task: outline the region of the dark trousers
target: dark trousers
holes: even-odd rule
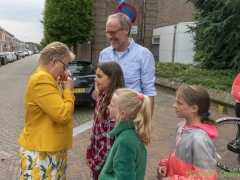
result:
[[[240,103],[236,103],[235,108],[236,117],[240,118]]]
[[[236,117],[240,118],[240,103],[236,103],[235,108]],[[238,124],[238,130],[237,137],[235,138],[240,138],[240,124]]]

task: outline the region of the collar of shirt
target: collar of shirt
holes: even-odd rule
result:
[[[128,38],[129,42],[130,40],[130,45],[127,47],[125,51],[129,51],[128,52],[132,50],[135,44],[135,40],[134,42],[133,38]],[[112,51],[114,51],[115,53],[116,50],[111,46]]]

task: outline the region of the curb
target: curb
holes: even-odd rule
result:
[[[207,89],[208,92],[211,100],[222,105],[230,107],[235,107],[236,100],[234,99],[230,93],[217,91],[215,90],[209,90]],[[168,79],[162,78],[157,77],[155,81],[155,85],[161,86],[172,89],[173,90],[177,90],[183,83],[172,81]]]

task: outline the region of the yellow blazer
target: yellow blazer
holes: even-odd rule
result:
[[[43,66],[39,66],[32,76],[31,76],[27,86],[25,102],[25,126],[18,140],[19,143],[25,148],[29,150],[40,151],[45,151],[49,152],[62,150],[72,148],[72,133],[73,129],[72,114],[74,110],[74,104],[75,98],[71,90],[66,90],[62,91],[55,80],[48,72]]]

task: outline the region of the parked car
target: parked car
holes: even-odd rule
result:
[[[94,90],[94,84],[95,72],[91,63],[91,62],[84,59],[75,59],[68,64],[68,69],[71,73],[72,74],[71,78],[73,79],[74,83],[74,87],[73,92],[75,96],[76,100],[75,99],[75,104],[93,104],[95,107],[95,100],[91,97],[92,93]]]
[[[29,52],[26,50],[23,51],[25,56],[29,56]]]
[[[34,54],[38,54],[40,52],[38,50],[34,50],[33,53]]]
[[[2,53],[0,53],[0,61],[1,65],[4,65],[8,63],[8,59],[6,55]]]
[[[8,60],[8,62],[13,62],[14,61],[11,53],[9,52],[3,52],[2,54],[6,55],[6,56]]]
[[[17,52],[13,52],[16,57],[16,60],[20,60],[20,56]]]
[[[32,51],[28,50],[29,55],[33,55]]]
[[[23,51],[18,51],[17,53],[21,56],[19,57],[25,58],[25,55]]]
[[[15,56],[14,52],[10,52],[12,56],[14,62],[15,61],[17,60],[16,54]]]

